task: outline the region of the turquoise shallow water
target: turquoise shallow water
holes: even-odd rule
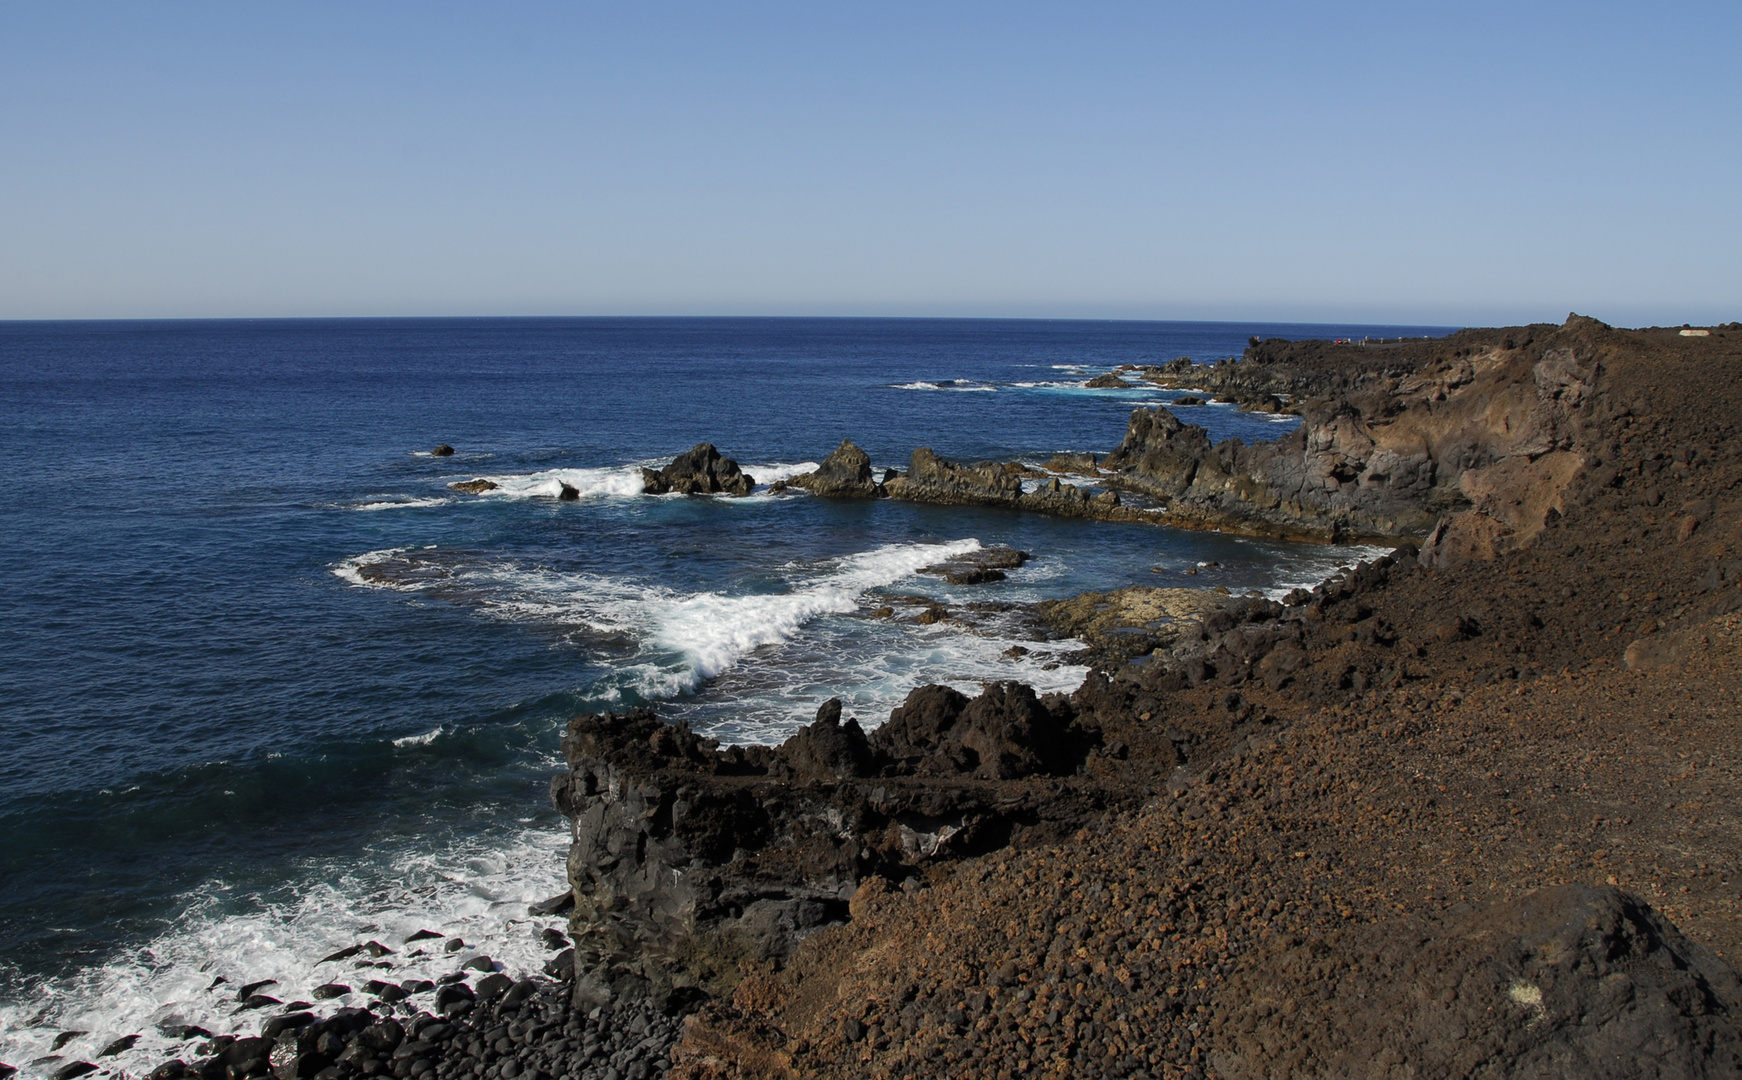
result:
[[[980,633],[867,619],[864,611],[891,595],[917,592],[952,600],[1025,600],[1169,579],[1200,562],[1220,563],[1191,582],[1270,590],[1319,579],[1350,552],[992,511],[756,494],[746,500],[639,496],[636,467],[710,440],[764,483],[802,470],[848,436],[888,466],[923,444],[950,458],[1044,458],[1060,450],[1111,450],[1132,408],[1171,397],[1144,389],[1087,391],[1081,381],[1116,364],[1237,355],[1249,336],[1396,336],[1432,328],[977,321],[684,319],[0,324],[0,418],[7,440],[0,713],[9,781],[0,792],[0,1060],[22,1065],[60,1028],[146,1036],[124,1071],[176,1049],[151,1026],[169,1019],[240,1026],[204,987],[214,978],[279,978],[293,995],[318,956],[361,935],[459,928],[510,966],[540,959],[523,925],[525,900],[560,888],[563,829],[544,796],[563,719],[577,711],[646,702],[730,740],[779,739],[833,695],[871,724],[918,683],[1012,677],[1066,690],[1082,675],[1042,645],[1020,663],[1001,656],[1026,630],[989,624]],[[973,545],[1012,544],[1037,556],[1007,582],[962,591],[913,571]],[[1275,438],[1292,423],[1212,405],[1188,414],[1218,437]],[[449,481],[493,476],[503,488],[481,499],[453,494]],[[420,571],[385,588],[367,570],[397,561]],[[545,497],[562,480],[583,492],[570,504]],[[460,448],[451,459],[426,454],[441,440]]]

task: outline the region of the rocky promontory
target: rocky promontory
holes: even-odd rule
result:
[[[1253,345],[1242,363],[1217,366],[1216,386],[1238,381],[1249,394],[1284,387],[1297,398],[1302,425],[1284,439],[1247,446],[1234,439],[1212,446],[1202,428],[1182,423],[1161,407],[1134,412],[1124,441],[1101,463],[1110,483],[1165,500],[1168,522],[1262,535],[1328,539],[1425,537],[1445,517],[1451,537],[1440,548],[1528,539],[1594,448],[1588,434],[1601,419],[1591,394],[1606,355],[1620,344],[1610,327],[1573,315],[1565,326],[1533,328],[1527,333],[1471,331],[1391,349],[1268,342]]]

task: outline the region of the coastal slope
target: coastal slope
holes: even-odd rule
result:
[[[1580,465],[1550,478],[1554,498],[1530,503],[1531,483],[1486,501],[1474,485],[1429,522],[1429,544],[1346,574],[1284,606],[1243,600],[1203,620],[1200,635],[1094,676],[1070,700],[1078,726],[1094,725],[1104,747],[1083,768],[1140,799],[1071,831],[933,863],[899,881],[868,875],[849,901],[851,919],[809,935],[782,966],[762,965],[689,1023],[675,1076],[1338,1076],[1730,1076],[1742,1067],[1742,998],[1731,964],[1742,946],[1737,694],[1742,688],[1742,449],[1736,445],[1742,334],[1730,326],[1701,339],[1569,320],[1569,327],[1488,332],[1522,351],[1511,384],[1541,394],[1540,366],[1566,347],[1585,378],[1552,430],[1572,432],[1481,464],[1519,468],[1575,451]]]

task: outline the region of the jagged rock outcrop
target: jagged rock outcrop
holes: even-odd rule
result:
[[[1116,520],[1141,520],[1147,512],[1123,505],[1116,491],[1094,492],[1045,475],[1015,462],[982,462],[966,465],[941,459],[930,448],[913,450],[907,474],[884,481],[883,490],[890,498],[950,505],[978,505],[999,506],[1061,516],[1088,517]],[[1031,477],[1039,479],[1034,490],[1025,491],[1024,479]]]
[[[793,478],[789,483],[793,486],[803,488],[815,495],[830,497],[877,497],[884,493],[881,486],[874,478],[869,454],[848,440],[844,441],[822,461],[816,471]]]
[[[1022,495],[1023,468],[1015,463],[982,462],[966,465],[943,460],[929,448],[921,447],[912,451],[908,473],[887,482],[883,487],[891,497],[911,501],[950,504],[980,504],[1016,506]]]
[[[755,484],[754,478],[743,473],[735,460],[723,457],[713,444],[701,443],[676,458],[661,470],[642,469],[645,493],[652,495],[671,493],[749,495]]]
[[[972,700],[944,686],[918,688],[885,726],[869,735],[833,701],[781,747],[722,747],[684,727],[663,724],[651,711],[573,717],[562,744],[570,771],[552,780],[553,802],[573,823],[569,860],[577,1001],[596,1003],[620,996],[683,1000],[686,994],[729,990],[747,962],[779,965],[806,935],[847,918],[847,901],[867,875],[901,881],[934,860],[957,858],[1004,842],[1013,828],[1068,827],[1111,797],[1090,779],[1062,791],[1045,777],[1074,774],[1100,738],[1097,728],[1081,726],[1068,699],[1039,697],[1026,685],[994,683]]]

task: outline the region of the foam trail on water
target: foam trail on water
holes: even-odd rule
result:
[[[263,979],[278,980],[261,991],[285,1002],[313,1000],[314,987],[334,982],[353,987],[353,992],[320,1005],[323,1011],[348,1004],[383,1009],[360,990],[366,980],[437,979],[476,955],[487,955],[511,976],[536,973],[549,958],[537,935],[544,926],[562,926],[562,917],[530,918],[526,907],[567,889],[564,860],[569,838],[565,822],[536,827],[519,825],[448,844],[434,853],[415,847],[314,867],[297,882],[269,894],[239,896],[222,881],[212,881],[187,897],[184,912],[168,930],[107,963],[61,978],[7,988],[0,997],[0,1060],[21,1065],[54,1052],[62,1056],[34,1071],[44,1074],[77,1060],[100,1061],[120,1075],[143,1076],[172,1056],[192,1061],[197,1043],[164,1032],[191,1023],[217,1034],[255,1034],[276,1007],[238,1013],[237,988]],[[329,954],[372,939],[393,950],[384,967],[358,967],[368,953],[322,964]],[[424,929],[465,940],[467,948],[449,953],[440,939],[406,944],[407,936]],[[136,1034],[139,1043],[114,1058],[96,1056],[116,1038]],[[396,1008],[430,1009],[432,994],[426,990]],[[49,1049],[57,1032],[86,1031],[57,1052]]]
[[[890,389],[926,391],[973,392],[994,392],[998,389],[994,386],[969,382],[964,380],[939,380],[937,381],[919,381],[901,384],[891,384]]]
[[[934,563],[981,548],[978,540],[969,539],[947,543],[891,545],[842,559],[837,569],[810,586],[785,594],[737,596],[703,593],[673,602],[655,604],[650,614],[654,626],[651,640],[687,657],[694,686],[718,676],[755,649],[791,640],[805,624],[824,614],[854,612],[860,596],[872,589],[892,584]]]
[[[794,568],[794,584],[784,592],[734,595],[710,591],[688,593],[585,573],[570,573],[500,564],[465,565],[439,561],[434,554],[387,548],[342,561],[332,572],[352,585],[414,591],[435,590],[501,619],[543,622],[603,634],[626,634],[638,641],[640,654],[613,676],[618,689],[656,700],[688,693],[729,670],[755,650],[792,641],[805,626],[823,615],[853,613],[864,593],[899,582],[928,566],[981,548],[973,538],[950,542],[894,544],[835,560],[816,568]],[[405,563],[391,579],[364,576],[364,570],[396,559]]]
[[[808,461],[797,463],[772,463],[744,466],[743,471],[752,477],[758,486],[764,486],[815,471],[819,467],[818,463]]]
[[[560,496],[564,483],[574,489],[581,498],[638,497],[644,494],[644,484],[639,465],[604,468],[568,468],[545,470],[533,473],[484,475],[479,477],[497,484],[495,489],[482,493],[482,497],[511,498],[554,498]]]
[[[393,509],[421,508],[445,505],[455,500],[445,497],[432,497],[392,500],[382,500],[367,502],[356,505],[354,509],[361,511],[377,511]]]

